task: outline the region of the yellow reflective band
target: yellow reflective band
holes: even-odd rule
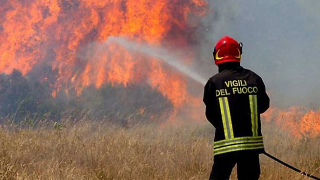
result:
[[[263,143],[263,139],[262,136],[258,136],[260,137],[243,137],[237,138],[226,140],[225,140],[214,142],[214,149],[219,148],[225,146],[240,144],[245,143]]]
[[[220,60],[224,58],[219,57],[219,55],[218,55],[220,51],[220,49],[219,49],[216,54],[215,58],[216,60]]]
[[[231,118],[229,105],[227,97],[223,97],[219,98],[219,101],[221,113],[222,118],[223,126],[224,131],[225,139],[230,139],[234,138],[233,128]]]
[[[220,60],[224,58],[222,57],[221,56],[220,58],[219,53],[221,49],[219,49],[216,53],[215,58],[216,60]],[[234,58],[241,59],[241,53],[239,49],[238,48],[239,55]]]
[[[249,95],[250,105],[251,114],[251,118],[252,130],[253,136],[258,136],[258,119],[257,102],[257,95]]]
[[[242,144],[232,145],[220,148],[214,149],[214,152],[216,152],[228,150],[233,149],[237,149],[241,148],[243,150],[248,147],[248,148],[255,147],[259,146],[260,147],[262,146],[263,148],[263,143],[259,142],[261,143],[254,143]]]
[[[256,143],[254,144],[243,144],[228,146],[223,148],[219,148],[214,150],[214,155],[217,155],[230,152],[245,150],[253,150],[264,149],[263,143]]]
[[[239,49],[238,48],[239,56],[235,57],[240,59],[241,57],[241,53]]]
[[[223,102],[222,98],[219,98],[219,101],[221,113],[223,125],[224,133],[226,139],[229,139],[227,127],[226,123],[225,112],[223,104]]]
[[[228,98],[226,97],[224,97],[225,102],[226,106],[228,120],[231,136],[231,138],[234,138],[233,127],[231,119],[230,109],[228,101]]]
[[[262,136],[254,137],[250,137],[252,136],[248,137],[240,137],[227,140],[223,140],[215,142],[214,143],[214,155],[216,155],[231,152],[236,151],[247,150],[264,149]]]
[[[255,129],[256,127],[255,132],[256,136],[258,136],[258,114],[259,116],[258,111],[258,106],[257,99],[257,95],[255,95],[253,96],[254,102],[253,100],[254,104],[254,108],[255,120]]]

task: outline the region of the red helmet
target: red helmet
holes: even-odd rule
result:
[[[214,49],[213,53],[215,64],[217,65],[228,62],[239,62],[241,61],[242,47],[242,43],[239,43],[234,39],[228,36],[224,36],[218,41]]]

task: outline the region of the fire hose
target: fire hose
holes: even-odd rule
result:
[[[266,152],[262,153],[264,154],[268,157],[285,166],[301,174],[310,178],[312,178],[316,180],[320,180],[320,178],[310,174],[302,171],[293,166],[286,163],[275,157],[271,155]]]

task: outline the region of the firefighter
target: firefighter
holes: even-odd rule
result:
[[[261,132],[260,114],[266,111],[269,107],[269,99],[263,81],[258,75],[251,71],[240,66],[242,51],[242,43],[239,43],[234,39],[228,36],[224,36],[217,42],[213,52],[214,62],[218,66],[219,72],[209,79],[204,89],[204,96],[203,100],[206,106],[206,116],[209,122],[215,127],[214,150],[214,160],[210,176],[210,180],[228,180],[233,168],[237,163],[237,175],[239,180],[255,180],[259,179],[260,173],[259,154],[264,152],[263,138]]]

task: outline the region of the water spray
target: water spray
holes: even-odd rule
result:
[[[184,64],[180,61],[177,59],[179,59],[177,55],[174,55],[174,53],[170,52],[166,49],[160,47],[152,46],[148,44],[142,43],[137,43],[123,37],[110,37],[105,43],[105,44],[114,42],[124,47],[128,50],[139,52],[143,53],[152,57],[154,57],[164,62],[177,70],[181,73],[195,81],[203,85],[205,85],[206,81],[206,79]],[[320,178],[319,178],[308,173],[302,171],[286,163],[271,155],[266,152],[263,153],[263,154],[281,164],[303,175],[316,180],[320,180]]]
[[[138,43],[134,42],[122,37],[111,37],[104,43],[110,42],[114,42],[124,47],[128,50],[139,52],[143,53],[152,57],[154,57],[164,62],[186,76],[199,83],[203,85],[205,85],[205,84],[207,80],[203,77],[201,76],[189,67],[184,64],[180,61],[178,60],[179,58],[172,53],[165,49],[160,47],[153,46],[143,43]]]

